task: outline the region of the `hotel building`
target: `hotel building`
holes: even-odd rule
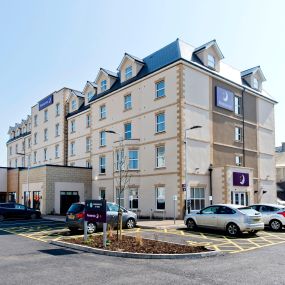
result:
[[[274,106],[276,102],[261,88],[265,78],[259,66],[244,71],[240,71],[224,63],[222,53],[215,39],[196,48],[178,39],[145,58],[141,58],[125,53],[115,73],[101,67],[94,82],[88,80],[82,92],[65,88],[51,94],[32,107],[31,114],[27,119],[9,129],[10,138],[7,144],[7,161],[10,171],[17,169],[21,172],[29,172],[30,180],[37,167],[64,167],[64,178],[56,177],[64,182],[74,175],[74,169],[90,171],[90,186],[81,185],[81,195],[77,194],[77,199],[105,197],[109,201],[121,201],[124,207],[133,209],[145,217],[173,217],[176,202],[176,217],[182,217],[185,211],[185,198],[190,199],[191,209],[199,209],[212,203],[233,203],[246,205],[251,203],[276,201],[275,146]],[[50,185],[51,189],[60,195],[53,195],[49,206],[44,207],[45,211],[64,212],[60,207],[66,208],[63,202],[56,199],[67,200],[68,187],[59,188],[57,181],[52,181],[57,187]],[[124,192],[119,196],[119,163],[124,161],[124,172],[128,177]],[[29,181],[19,182],[18,202],[23,202],[32,185]],[[46,188],[42,186],[40,195],[44,202]],[[70,186],[76,194],[76,187]]]

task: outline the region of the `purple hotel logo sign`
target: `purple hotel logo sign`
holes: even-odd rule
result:
[[[233,172],[233,185],[236,186],[249,186],[249,174],[247,173]]]
[[[85,203],[85,221],[93,222],[97,222],[106,223],[107,221],[107,216],[106,209],[107,211],[106,204],[106,200],[86,200]]]
[[[53,104],[53,94],[50,95],[40,101],[39,101],[38,105],[39,103],[39,111],[42,110],[52,104]]]
[[[234,110],[234,94],[233,92],[223,88],[216,86],[216,106],[232,111]]]

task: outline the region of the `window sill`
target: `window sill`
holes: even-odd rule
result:
[[[106,176],[106,173],[99,173],[99,176]]]
[[[90,153],[92,151],[89,150],[84,153]]]
[[[162,99],[166,97],[166,95],[162,95],[164,96],[155,97],[154,100],[155,101]]]
[[[107,146],[105,145],[100,145],[99,148],[105,148]]]
[[[233,142],[242,144],[244,142],[240,140],[236,140]]]
[[[129,169],[126,171],[138,172],[141,170],[139,169]],[[123,169],[123,171],[124,171],[124,170]]]
[[[100,118],[99,121],[107,120],[106,119],[106,117],[102,118]]]
[[[74,157],[75,155],[76,154],[71,154],[70,157]]]
[[[72,134],[76,133],[76,131],[71,131],[70,134]]]
[[[157,167],[153,169],[155,170],[165,170],[166,168],[166,166],[162,166],[164,167]]]
[[[160,131],[162,132],[157,132],[153,135],[158,135],[166,133],[166,131]]]
[[[126,110],[126,108],[122,111],[125,112],[132,110],[132,108],[127,108]]]

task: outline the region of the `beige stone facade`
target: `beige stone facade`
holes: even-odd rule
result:
[[[40,110],[41,101],[32,108],[30,137],[32,141],[30,152],[33,157],[32,166],[51,164],[70,166],[70,174],[74,166],[92,168],[92,198],[105,197],[110,201],[118,201],[118,170],[119,150],[123,149],[125,163],[124,172],[128,170],[129,180],[121,198],[122,204],[127,208],[134,208],[141,216],[168,217],[182,217],[185,210],[185,193],[182,186],[187,181],[192,208],[198,209],[213,202],[226,203],[241,203],[248,204],[252,202],[269,201],[274,202],[276,198],[274,149],[274,101],[262,91],[262,83],[265,79],[259,67],[240,72],[222,62],[223,56],[216,42],[212,41],[196,49],[180,40],[176,41],[142,60],[126,53],[118,68],[118,73],[101,68],[94,82],[87,82],[82,92],[66,88],[53,93],[53,103]],[[249,185],[233,187],[233,173],[241,173],[249,179]],[[9,154],[9,147],[15,148],[18,137],[13,137],[7,142],[8,156],[8,164],[17,158]],[[48,201],[58,201],[58,197],[50,198],[46,196],[46,211],[54,210]],[[187,147],[185,153],[184,136],[186,131]],[[55,137],[57,123],[59,126],[59,135]],[[73,189],[74,182],[70,181],[69,187]],[[259,86],[251,85],[257,80]],[[174,214],[174,203],[178,204]],[[213,177],[211,186],[210,179],[211,172]],[[37,183],[37,187],[47,187],[42,185]],[[61,108],[57,114],[58,103]],[[201,127],[190,130],[194,126]],[[186,154],[188,163],[185,165]]]

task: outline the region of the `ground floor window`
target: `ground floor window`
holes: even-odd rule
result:
[[[165,187],[156,187],[156,191],[155,195],[156,201],[156,210],[165,210]]]
[[[31,207],[31,195],[30,191],[25,191],[24,194],[24,205],[29,208]]]
[[[191,210],[200,210],[204,208],[205,206],[205,189],[201,187],[191,187],[191,197],[190,195]]]
[[[116,201],[117,199],[117,204],[121,206],[122,207],[124,207],[124,191],[120,192],[120,189],[117,189],[116,198],[117,198]]]
[[[8,195],[8,202],[16,202],[16,192],[9,192]]]
[[[248,196],[247,192],[236,192],[232,191],[231,194],[231,204],[241,205],[246,206],[248,205]]]
[[[106,198],[106,192],[105,188],[101,188],[103,189],[99,189],[99,193],[100,199],[101,199],[105,200]]]
[[[129,189],[129,209],[138,209],[138,189],[134,188],[133,189]]]

